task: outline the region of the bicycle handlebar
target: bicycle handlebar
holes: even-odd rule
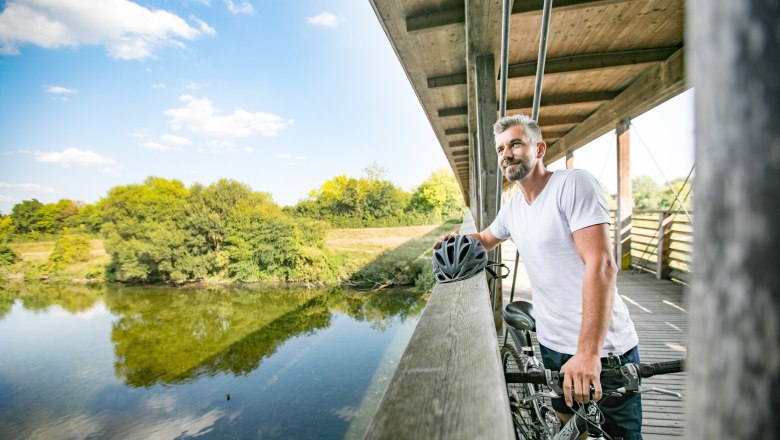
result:
[[[527,383],[551,386],[556,379],[562,382],[564,373],[546,370],[533,371],[520,373],[505,373],[506,382],[513,383]],[[676,373],[685,371],[685,362],[682,358],[677,360],[652,363],[644,363],[634,364],[637,370],[638,376],[642,378],[648,378],[656,375],[663,374]],[[623,377],[622,370],[618,367],[603,370],[601,374],[601,379]]]

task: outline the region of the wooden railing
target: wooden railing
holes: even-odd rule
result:
[[[655,273],[658,279],[670,279],[690,283],[692,268],[693,226],[684,213],[668,213],[664,211],[647,211],[634,211],[631,221],[631,260],[633,268]],[[610,236],[614,237],[614,231]]]
[[[364,438],[369,439],[514,439],[509,409],[509,403],[501,363],[486,279],[483,273],[463,281],[436,285],[403,356]]]

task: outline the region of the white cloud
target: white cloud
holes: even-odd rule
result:
[[[254,113],[238,108],[228,115],[218,115],[210,100],[206,98],[196,98],[190,95],[182,95],[179,100],[187,104],[183,107],[169,109],[164,112],[171,118],[169,123],[173,129],[178,130],[183,129],[213,137],[224,138],[246,137],[255,134],[261,134],[265,136],[275,136],[284,128],[292,123],[292,120],[284,121],[281,117],[265,112]]]
[[[139,147],[159,151],[179,151],[183,149],[178,146],[171,146],[163,144],[153,141],[148,141],[140,144],[139,143]]]
[[[22,200],[16,197],[8,196],[1,194],[0,195],[0,202],[17,202]]]
[[[173,135],[163,135],[159,137],[163,141],[170,144],[179,145],[191,145],[192,143],[190,140],[184,137]]]
[[[64,87],[60,86],[50,86],[44,85],[45,90],[47,93],[56,94],[71,94],[76,93],[77,90]]]
[[[110,165],[116,163],[112,160],[104,157],[92,151],[83,151],[76,148],[68,148],[61,152],[35,152],[36,162],[49,163],[57,163],[66,165],[93,166]],[[101,172],[107,169],[102,167]]]
[[[204,21],[192,15],[188,18],[198,24],[202,33],[207,35],[216,36],[217,34],[216,30]]]
[[[228,152],[233,150],[233,145],[231,142],[224,140],[213,140],[208,143],[209,147],[211,147],[213,152]]]
[[[229,11],[234,15],[243,14],[253,14],[254,10],[253,5],[246,1],[242,1],[240,5],[236,5],[232,0],[224,0],[227,6]]]
[[[193,81],[189,81],[184,85],[186,90],[197,90],[201,88],[201,84],[197,83]]]
[[[0,182],[0,189],[6,189],[22,191],[33,192],[52,193],[57,191],[53,188],[37,184],[27,183],[14,183]]]
[[[307,19],[310,24],[328,27],[335,27],[339,25],[343,20],[343,19],[330,12],[325,11],[320,14],[316,16],[310,17]]]
[[[181,40],[193,40],[214,30],[204,22],[197,20],[200,29],[191,26],[181,17],[166,11],[149,9],[127,0],[102,0],[98,1],[82,0],[54,1],[50,0],[9,0],[0,14],[0,54],[19,55],[19,45],[31,44],[50,49],[62,47],[76,47],[82,45],[103,45],[113,59],[138,60],[153,57],[156,50],[164,46],[185,47]]]
[[[283,154],[277,154],[277,156],[276,157],[280,159],[287,159],[291,158],[291,155],[286,153],[281,153]]]
[[[154,84],[152,84],[152,88],[157,89],[164,89],[167,87],[164,83],[160,82]]]

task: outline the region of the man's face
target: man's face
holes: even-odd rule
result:
[[[537,156],[537,145],[532,143],[531,139],[525,134],[525,129],[521,126],[513,126],[503,132],[496,137],[496,149],[501,169],[504,176],[510,181],[520,181],[528,175],[536,162]]]

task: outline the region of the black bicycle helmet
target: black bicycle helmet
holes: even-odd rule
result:
[[[449,237],[447,240],[442,241],[439,247],[435,249],[432,256],[433,270],[433,274],[437,283],[444,283],[462,280],[469,278],[483,270],[487,264],[487,253],[480,241],[468,235],[457,235]]]

